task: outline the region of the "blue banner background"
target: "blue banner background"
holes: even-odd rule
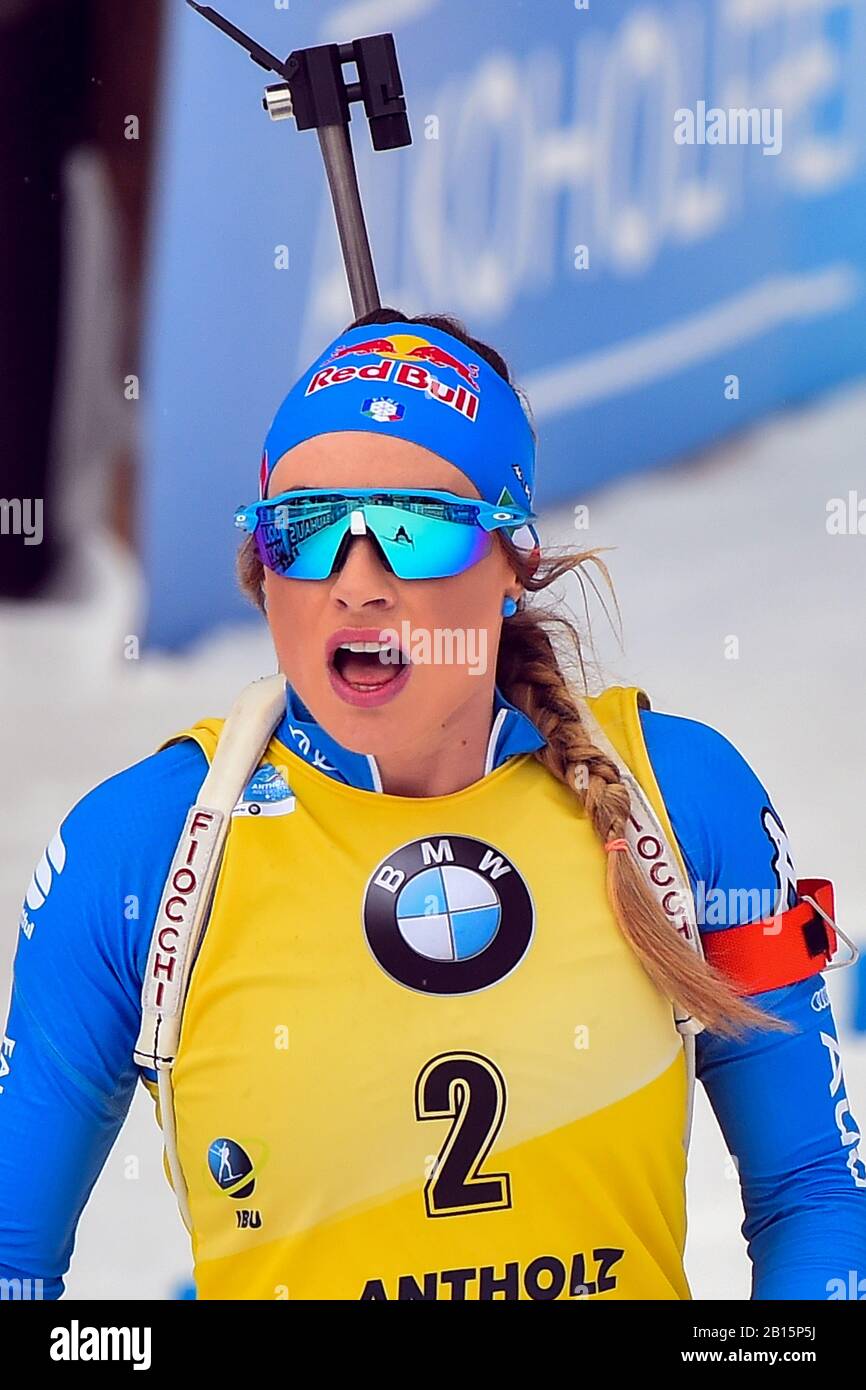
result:
[[[366,0],[324,4],[319,0],[222,0],[221,11],[282,57],[297,47],[394,30],[415,144],[407,149],[374,156],[360,106],[353,107],[352,132],[383,301],[411,313],[451,311],[503,352],[533,401],[540,438],[539,501],[576,500],[616,476],[656,466],[866,369],[866,173],[866,8],[863,4],[689,0],[666,4],[517,0]],[[279,401],[297,375],[352,315],[317,139],[264,116],[259,101],[268,77],[191,9],[178,3],[171,12],[146,367],[141,386],[144,421],[142,544],[150,595],[149,639],[174,647],[250,611],[234,586],[232,509],[255,498],[261,442]],[[781,150],[770,155],[758,144],[677,144],[675,111],[708,107],[781,110]]]

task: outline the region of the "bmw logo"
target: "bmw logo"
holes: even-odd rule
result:
[[[382,969],[401,985],[426,994],[452,995],[476,992],[496,984],[515,968],[529,947],[534,925],[534,910],[528,887],[511,859],[488,843],[466,836],[442,836],[410,842],[398,848],[376,867],[366,885],[362,911],[364,928],[369,947]]]

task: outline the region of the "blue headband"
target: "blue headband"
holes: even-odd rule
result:
[[[306,439],[332,432],[361,431],[394,435],[432,450],[464,472],[488,503],[524,506],[531,511],[535,468],[535,442],[518,395],[487,361],[449,334],[426,325],[400,323],[364,325],[339,335],[297,382],[280,407],[266,439],[260,475],[260,497],[265,497],[270,473],[283,454]]]

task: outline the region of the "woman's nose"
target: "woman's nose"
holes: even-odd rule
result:
[[[396,599],[392,575],[384,566],[377,546],[369,536],[353,536],[349,541],[342,565],[333,578],[331,594],[334,601],[346,607],[357,608],[370,604],[390,607]]]

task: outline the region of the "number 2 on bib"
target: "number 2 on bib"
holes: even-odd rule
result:
[[[418,1120],[437,1120],[450,1119],[452,1123],[424,1189],[427,1213],[430,1218],[508,1209],[512,1204],[510,1175],[506,1173],[485,1173],[481,1170],[500,1131],[505,1117],[506,1091],[504,1078],[494,1063],[482,1055],[468,1052],[440,1054],[428,1062],[417,1078],[415,1092],[416,1115]]]

